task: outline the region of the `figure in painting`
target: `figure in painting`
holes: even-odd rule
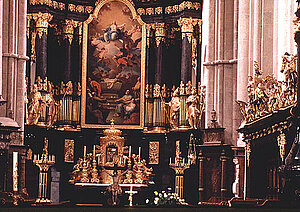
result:
[[[109,27],[104,30],[103,41],[108,42],[116,40],[121,38],[122,36],[122,29],[124,29],[125,23],[121,25],[117,25],[116,21],[113,21],[113,22]]]
[[[127,115],[123,117],[125,118],[124,119],[128,118],[128,117],[134,109],[136,105],[135,106],[134,100],[132,95],[131,95],[129,90],[126,90],[124,96],[117,100],[118,104],[116,110],[116,114],[115,112],[114,116],[117,117],[123,114],[123,115]]]

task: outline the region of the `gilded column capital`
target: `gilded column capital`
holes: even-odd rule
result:
[[[68,39],[69,43],[71,44],[73,39],[74,33],[74,28],[75,28],[80,25],[78,24],[82,22],[75,21],[71,19],[71,20],[66,19],[64,22],[63,27],[63,39]]]
[[[47,35],[49,23],[52,19],[53,17],[54,16],[49,13],[45,13],[37,12],[39,13],[35,13],[31,14],[33,20],[35,20],[36,24],[36,30],[39,37],[40,38],[42,37],[43,33],[46,33]]]
[[[156,45],[159,46],[161,42],[165,42],[166,31],[166,27],[165,23],[153,23],[152,26],[154,30],[155,28],[155,37]]]
[[[187,37],[189,41],[190,42],[191,42],[192,36],[194,30],[194,26],[198,24],[198,23],[203,20],[199,19],[195,19],[191,17],[187,18],[182,18],[178,19],[178,24],[181,28],[182,35],[182,39],[184,39],[184,37]]]

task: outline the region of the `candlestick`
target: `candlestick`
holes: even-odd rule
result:
[[[13,152],[13,191],[16,192],[18,191],[18,152]]]
[[[131,157],[131,146],[129,146],[129,157]]]
[[[84,146],[84,158],[86,155],[86,146]]]

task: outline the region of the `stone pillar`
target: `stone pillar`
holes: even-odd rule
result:
[[[38,13],[31,14],[36,23],[36,35],[37,33],[35,45],[36,53],[36,76],[41,76],[42,80],[43,79],[47,76],[47,44],[48,26],[53,17],[51,14],[38,12]]]
[[[237,82],[238,84],[237,77],[237,68],[238,48],[238,13],[239,15],[238,8],[239,3],[238,5],[239,0],[234,0],[234,6],[233,4],[234,9],[233,26],[233,57],[235,61],[236,59],[236,63],[233,63],[233,74],[232,78],[233,86],[233,101],[234,101],[232,105],[233,111],[232,123],[233,135],[233,144],[236,144],[238,136],[238,132],[236,131],[239,127],[241,123],[242,117],[238,104],[236,104],[237,96]]]
[[[209,34],[208,40],[207,51],[207,58],[208,60],[206,65],[205,63],[206,73],[206,79],[205,81],[207,82],[206,87],[206,105],[205,118],[206,128],[210,122],[211,118],[211,111],[215,109],[214,106],[214,87],[215,77],[214,79],[215,73],[215,68],[211,62],[216,60],[215,59],[215,15],[216,17],[215,10],[215,0],[209,0],[209,5],[205,8],[208,8],[209,12],[208,31],[207,33]]]
[[[1,0],[0,3],[0,45],[1,43],[0,48],[0,55],[1,53],[0,58],[0,106],[4,100],[2,96],[2,81],[3,77],[2,72],[2,40],[3,36],[2,33],[3,33],[2,29],[2,25],[3,11],[3,1]]]
[[[165,39],[166,34],[165,23],[155,23],[154,22],[153,27],[155,31],[156,57],[155,76],[155,83],[160,85],[161,86],[165,83],[164,80],[165,80],[164,59],[164,52],[166,37]]]
[[[193,66],[192,63],[193,49],[193,45],[196,45],[196,43],[193,44],[192,40],[194,31],[194,26],[199,23],[200,26],[201,24],[201,19],[194,19],[191,17],[187,18],[181,18],[178,20],[178,24],[181,28],[182,38],[182,47],[181,68],[181,81],[186,84],[188,81],[192,81],[192,70]]]
[[[239,10],[238,15],[239,13],[238,22],[238,53],[237,76],[237,100],[244,101],[242,102],[247,102],[247,88],[248,80],[249,58],[249,12],[250,4],[249,0],[239,0]]]
[[[262,26],[262,0],[254,0],[254,35],[253,37],[254,41],[253,43],[254,47],[253,60],[259,62],[257,63],[261,64],[261,42],[262,30],[261,32]]]
[[[274,14],[273,16],[274,10],[274,1],[272,0],[264,0],[262,3],[262,28],[261,53],[261,70],[263,71],[263,75],[273,74],[273,36],[269,36],[274,33],[273,28],[274,24],[273,26]]]

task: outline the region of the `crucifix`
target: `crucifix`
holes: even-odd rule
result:
[[[131,190],[127,191],[124,192],[129,194],[128,201],[129,199],[129,206],[132,207],[133,205],[133,195],[138,193],[138,191],[133,191],[133,187],[131,184],[130,189]]]

